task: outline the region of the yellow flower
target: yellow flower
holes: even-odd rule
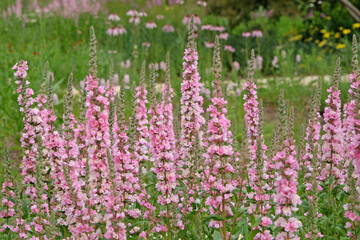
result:
[[[354,23],[352,27],[353,29],[358,28],[360,28],[360,23]]]
[[[343,31],[343,35],[344,33],[345,35],[350,33],[352,31],[349,29],[344,29]]]
[[[317,38],[317,40],[315,40],[315,43],[319,43],[320,42]]]
[[[341,43],[340,43],[336,45],[336,49],[340,49],[345,48],[346,45]]]
[[[333,45],[333,42],[329,42],[328,45],[331,46]]]
[[[331,20],[331,16],[326,16],[326,18],[324,19]]]
[[[323,37],[325,38],[329,38],[330,37],[330,33],[324,33]]]
[[[324,34],[324,33],[328,32],[324,29],[320,30],[320,32]]]
[[[323,47],[327,42],[328,41],[324,39],[324,40],[321,41],[318,45],[319,47]]]
[[[336,32],[334,36],[334,38],[340,38],[340,32]]]
[[[313,40],[313,38],[311,37],[307,38],[303,41],[308,42]]]
[[[290,38],[289,39],[290,42],[295,41],[301,40],[303,36],[301,35],[303,34],[300,34],[296,35]]]
[[[339,29],[341,32],[344,28],[343,27],[339,27]]]

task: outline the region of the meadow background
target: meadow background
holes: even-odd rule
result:
[[[180,84],[182,80],[182,59],[186,41],[187,28],[183,22],[187,15],[196,14],[199,18],[197,44],[199,55],[199,71],[204,88],[202,92],[205,98],[204,109],[209,104],[212,78],[212,45],[216,34],[226,33],[225,39],[221,39],[222,46],[232,46],[222,52],[224,88],[228,98],[230,118],[237,123],[240,140],[243,115],[241,87],[246,77],[250,49],[254,48],[257,55],[255,77],[259,90],[259,96],[264,102],[264,136],[268,143],[275,123],[277,99],[281,88],[285,89],[285,96],[295,108],[295,136],[298,140],[308,115],[308,105],[313,83],[319,79],[323,81],[322,105],[327,97],[326,90],[329,86],[336,59],[341,56],[344,77],[339,86],[343,93],[340,98],[345,102],[347,98],[346,92],[349,86],[348,78],[351,68],[351,35],[359,33],[360,26],[339,1],[297,0],[293,1],[281,0],[242,0],[176,1],[150,0],[126,1],[102,0],[96,1],[86,0],[78,1],[78,5],[72,5],[74,1],[41,0],[36,1],[2,0],[0,4],[0,69],[0,148],[5,144],[10,147],[13,158],[20,160],[19,138],[23,127],[21,114],[18,110],[12,66],[21,59],[27,60],[30,68],[29,75],[31,86],[37,92],[40,88],[41,75],[46,61],[50,62],[50,70],[55,75],[56,115],[61,117],[63,110],[63,98],[66,88],[66,80],[71,71],[74,75],[75,99],[79,100],[80,83],[88,73],[89,47],[89,27],[94,26],[98,42],[98,71],[101,78],[107,79],[109,75],[109,63],[112,58],[114,62],[114,70],[120,79],[129,79],[129,87],[133,81],[139,82],[140,63],[146,58],[148,64],[158,63],[157,81],[160,86],[164,81],[165,74],[161,67],[165,60],[165,54],[169,49],[171,56],[171,65],[172,85],[175,91],[174,103],[177,110],[180,97]],[[139,25],[128,21],[132,18],[126,14],[131,9],[145,12],[146,16],[140,18]],[[114,36],[109,34],[109,29],[120,25],[127,30],[125,34]],[[207,25],[224,27],[223,31],[205,30]],[[163,32],[164,25],[173,25],[174,32]],[[112,21],[108,19],[111,13],[118,15],[121,21]],[[131,116],[130,101],[127,101],[126,116]],[[157,26],[153,29],[147,28],[148,22],[154,22]],[[74,105],[75,114],[79,113],[79,104]],[[63,121],[59,117],[55,123],[59,126]],[[352,0],[352,4],[359,6],[360,1]],[[130,98],[130,89],[126,93]]]

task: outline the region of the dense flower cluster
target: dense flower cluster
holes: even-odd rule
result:
[[[322,149],[323,154],[322,156],[322,160],[325,164],[325,166],[321,172],[320,180],[324,180],[330,178],[330,176],[334,176],[342,185],[344,183],[345,177],[343,172],[341,168],[343,152],[342,142],[343,137],[341,115],[341,108],[340,91],[338,88],[338,82],[340,78],[340,59],[338,59],[336,69],[334,75],[334,84],[326,91],[329,93],[328,98],[325,102],[329,105],[325,109],[324,114],[324,118],[325,124],[323,128],[325,133],[322,137],[323,142]]]
[[[197,136],[201,142],[203,135],[201,128],[205,121],[202,115],[204,111],[202,107],[203,102],[203,98],[200,94],[200,90],[202,86],[198,70],[198,54],[195,48],[194,41],[194,32],[193,28],[194,24],[194,19],[192,19],[190,24],[191,28],[188,38],[188,45],[183,58],[184,61],[183,66],[183,81],[181,85],[181,127],[180,146],[181,158],[187,169],[182,172],[182,177],[185,178],[184,181],[188,188],[188,192],[192,195],[194,190],[198,184],[194,183],[196,172],[197,163],[195,161],[195,144]],[[191,203],[193,199],[191,197],[190,202]]]
[[[284,141],[282,149],[274,155],[275,168],[277,169],[275,185],[276,189],[276,193],[274,197],[274,202],[278,204],[274,212],[278,217],[274,223],[276,227],[281,229],[276,238],[278,240],[293,239],[300,239],[295,233],[302,225],[301,221],[295,217],[293,217],[293,213],[297,211],[298,207],[301,203],[300,197],[297,193],[297,187],[298,183],[297,176],[297,170],[299,170],[299,165],[296,157],[295,142],[292,131],[293,111],[292,108],[287,124],[287,135]]]
[[[256,227],[261,230],[255,237],[254,239],[272,239],[272,237],[269,230],[264,230],[273,222],[270,218],[266,216],[270,206],[269,201],[271,196],[266,192],[271,189],[269,182],[270,179],[267,171],[268,167],[266,154],[267,146],[265,145],[261,129],[261,124],[259,104],[257,98],[257,88],[253,80],[255,61],[254,51],[252,51],[251,56],[250,68],[248,74],[248,80],[244,85],[243,91],[245,92],[244,97],[245,102],[244,104],[245,116],[244,116],[247,127],[249,161],[247,167],[248,184],[252,190],[247,195],[250,204],[248,210],[249,214],[255,214],[257,218],[261,219],[260,226]]]
[[[316,87],[311,101],[308,125],[297,149],[295,143],[294,130],[294,108],[289,108],[283,90],[280,95],[278,117],[268,151],[263,132],[263,109],[254,79],[256,55],[252,51],[247,80],[244,85],[244,122],[241,146],[237,145],[237,128],[230,122],[226,97],[223,91],[220,36],[214,40],[212,96],[207,109],[208,118],[206,124],[198,65],[198,55],[194,38],[194,17],[183,20],[190,28],[189,43],[185,50],[181,91],[181,111],[175,112],[173,99],[176,94],[170,80],[170,54],[160,68],[165,71],[165,83],[161,87],[159,99],[156,90],[157,73],[154,64],[150,64],[150,91],[146,87],[146,62],[142,66],[139,84],[132,82],[132,113],[130,119],[126,118],[125,105],[129,79],[121,81],[119,90],[113,86],[115,76],[111,70],[109,82],[102,81],[97,77],[95,33],[91,27],[90,71],[82,85],[80,117],[73,113],[73,74],[69,76],[61,125],[58,129],[53,106],[53,75],[46,64],[40,92],[37,96],[29,86],[27,61],[20,61],[14,66],[19,106],[23,116],[24,128],[20,139],[23,150],[21,184],[12,175],[12,165],[8,153],[4,157],[5,173],[2,177],[0,216],[0,235],[12,239],[213,239],[248,239],[275,240],[331,238],[338,228],[351,239],[357,239],[360,228],[359,192],[360,172],[360,119],[359,74],[357,56],[354,52],[349,101],[344,106],[344,119],[342,123],[338,83],[340,76],[340,60],[335,68],[334,83],[328,90],[323,127],[320,117],[320,84]],[[324,227],[322,215],[326,215],[327,224],[336,224],[336,228]],[[128,16],[144,16],[144,13],[129,11]],[[332,211],[339,200],[344,209]],[[111,16],[111,21],[117,21],[117,16]],[[342,227],[338,219],[344,218]]]

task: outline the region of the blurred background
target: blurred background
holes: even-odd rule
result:
[[[323,82],[322,105],[327,96],[326,89],[329,87],[337,56],[342,56],[343,79],[340,85],[342,101],[346,101],[349,75],[351,68],[351,40],[353,34],[358,35],[360,28],[360,0],[220,0],[197,1],[193,0],[22,0],[0,0],[0,102],[0,147],[4,144],[10,145],[13,150],[20,149],[19,142],[20,133],[23,127],[21,115],[16,101],[17,97],[12,67],[18,60],[28,60],[30,85],[37,93],[40,87],[42,71],[46,61],[50,61],[50,69],[55,75],[55,95],[57,122],[58,126],[62,123],[63,102],[62,97],[65,91],[67,77],[72,71],[75,77],[74,92],[78,100],[82,81],[88,73],[89,49],[89,27],[94,25],[98,43],[98,70],[102,85],[107,83],[109,76],[110,59],[114,59],[115,83],[124,80],[129,90],[133,80],[138,82],[141,62],[146,58],[147,64],[154,63],[157,71],[157,82],[159,86],[164,82],[166,52],[170,50],[172,82],[175,91],[174,106],[179,109],[180,87],[182,79],[182,59],[186,45],[186,38],[191,14],[195,16],[197,43],[199,54],[199,70],[203,85],[202,93],[205,99],[204,107],[206,108],[212,92],[212,53],[215,36],[219,35],[222,46],[223,75],[224,87],[229,103],[230,118],[238,124],[239,140],[241,136],[241,126],[243,115],[242,85],[246,77],[250,50],[254,48],[256,55],[256,70],[255,75],[260,97],[264,100],[265,123],[264,129],[266,141],[270,139],[276,116],[276,101],[281,88],[285,89],[285,94],[291,105],[295,106],[296,118],[295,132],[298,140],[301,134],[302,124],[306,123],[309,100],[313,84],[319,79]],[[130,116],[132,112],[129,100],[126,115]],[[79,107],[75,103],[74,112],[78,115]],[[126,94],[131,98],[130,89]]]

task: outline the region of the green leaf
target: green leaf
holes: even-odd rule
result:
[[[210,215],[203,217],[204,219],[205,222],[207,219],[210,219],[218,221],[223,221],[224,220],[221,216],[217,215]]]
[[[214,233],[214,240],[222,240],[222,238],[220,232],[216,230]]]
[[[142,220],[144,221],[139,221],[135,223],[133,223],[130,227],[131,230],[132,228],[143,223],[147,223],[151,221],[148,220]]]
[[[256,235],[259,231],[260,233],[260,230],[256,229],[258,230],[253,231],[249,237],[249,239],[253,239]]]
[[[252,227],[253,229],[257,227],[259,224],[261,220],[261,218],[258,218],[257,220],[252,223]]]

